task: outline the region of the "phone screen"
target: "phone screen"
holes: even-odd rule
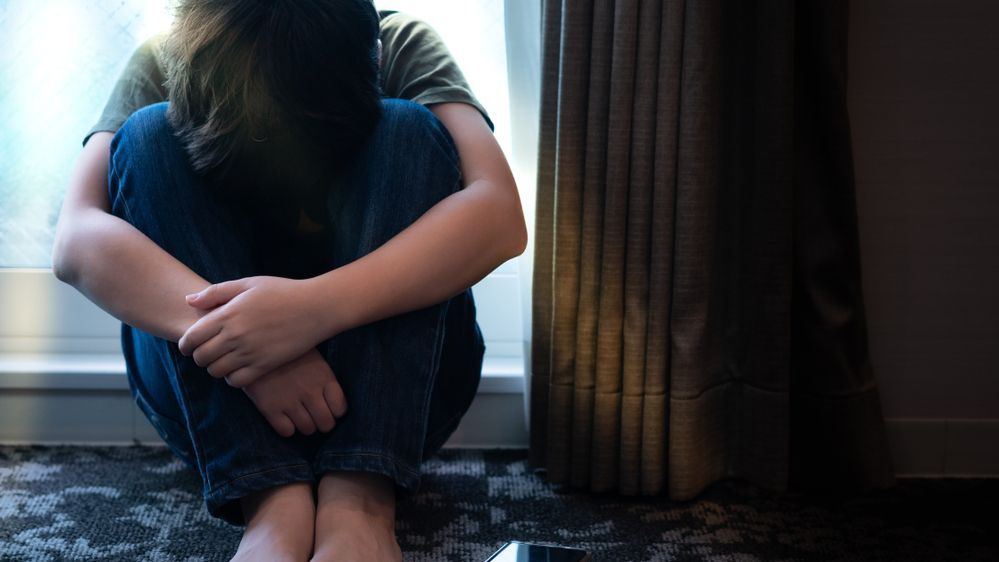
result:
[[[547,546],[515,542],[509,542],[492,556],[486,562],[583,562],[588,559],[586,551],[572,548]]]

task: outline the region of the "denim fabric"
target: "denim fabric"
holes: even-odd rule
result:
[[[392,478],[403,495],[418,488],[420,462],[442,446],[470,405],[479,383],[485,346],[476,319],[471,289],[444,302],[344,332],[319,346],[347,396],[348,412],[330,433],[283,438],[276,434],[243,391],[216,379],[178,351],[177,345],[123,324],[122,341],[130,386],[137,404],[176,455],[200,472],[208,512],[235,524],[244,523],[237,499],[250,493],[284,483],[315,480],[328,471],[357,470],[382,473]],[[261,274],[328,271],[368,254],[408,226],[439,201],[462,187],[456,149],[444,126],[423,106],[399,100],[385,100],[383,116],[373,135],[327,197],[324,234],[298,239],[242,206],[222,200],[193,169],[165,117],[166,103],[153,105],[136,112],[117,133],[111,145],[109,191],[113,214],[127,221],[184,264],[212,283]]]

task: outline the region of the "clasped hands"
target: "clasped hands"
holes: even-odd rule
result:
[[[321,340],[318,315],[307,297],[306,281],[264,276],[258,276],[219,283],[186,297],[187,304],[203,312],[203,316],[188,328],[178,342],[181,353],[193,357],[196,364],[207,369],[211,376],[225,379],[229,385],[243,390],[279,435],[289,437],[297,430],[305,435],[332,430],[338,417],[343,417],[347,408],[345,396],[329,365],[315,347]]]

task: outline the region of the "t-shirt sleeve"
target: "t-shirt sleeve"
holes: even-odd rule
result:
[[[166,100],[165,78],[160,63],[161,46],[165,35],[158,35],[141,44],[132,55],[116,83],[100,117],[83,139],[84,145],[93,133],[104,131],[116,132],[132,113],[143,107]]]
[[[434,29],[424,22],[402,13],[393,12],[382,14],[380,35],[383,45],[381,75],[383,92],[387,97],[406,99],[425,105],[454,102],[471,104],[481,113],[492,130],[493,124],[486,110],[475,97],[462,72],[441,38]]]

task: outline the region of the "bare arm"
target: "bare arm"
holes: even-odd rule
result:
[[[508,166],[491,132],[475,109],[465,104],[443,104],[431,107],[454,137],[467,187],[438,203],[407,229],[370,254],[350,264],[310,280],[276,298],[305,299],[311,317],[321,319],[314,332],[296,342],[268,342],[260,349],[284,347],[286,356],[266,362],[271,369],[299,356],[317,343],[354,327],[440,302],[468,288],[506,260],[521,253],[526,245],[526,229],[516,186]],[[143,330],[180,343],[187,354],[220,330],[214,323],[196,322],[204,313],[186,303],[185,295],[203,290],[209,284],[124,221],[110,215],[106,187],[109,133],[92,137],[76,165],[60,219],[54,256],[55,272],[117,318]],[[216,306],[228,302],[240,291],[210,298]],[[200,328],[202,335],[186,336],[188,346],[181,339],[188,327]],[[260,369],[256,376],[264,375],[270,369]],[[282,304],[270,302],[269,308]],[[198,360],[203,365],[212,361]]]
[[[313,279],[294,281],[268,277],[255,277],[216,284],[195,296],[190,302],[205,309],[217,308],[193,325],[178,342],[183,353],[192,354],[199,365],[208,365],[213,376],[227,376],[236,387],[248,383],[312,345],[358,326],[439,303],[465,290],[507,260],[523,252],[526,246],[526,227],[515,182],[498,144],[478,111],[468,104],[453,103],[430,106],[448,129],[457,147],[466,187],[437,203],[409,227],[366,256]]]
[[[92,135],[75,164],[59,218],[53,255],[53,270],[59,279],[72,285],[103,309],[122,321],[149,333],[175,342],[203,313],[187,304],[184,295],[206,288],[210,284],[159,247],[133,226],[111,214],[107,183],[111,134],[105,132]]]
[[[527,243],[527,232],[517,188],[510,168],[494,136],[477,110],[470,105],[459,103],[447,103],[428,106],[448,129],[457,147],[465,187],[441,201],[410,226],[372,253],[316,279],[315,287],[327,313],[320,316],[331,320],[323,328],[326,337],[360,325],[438,303],[459,293],[479,281],[505,261],[523,253]]]

